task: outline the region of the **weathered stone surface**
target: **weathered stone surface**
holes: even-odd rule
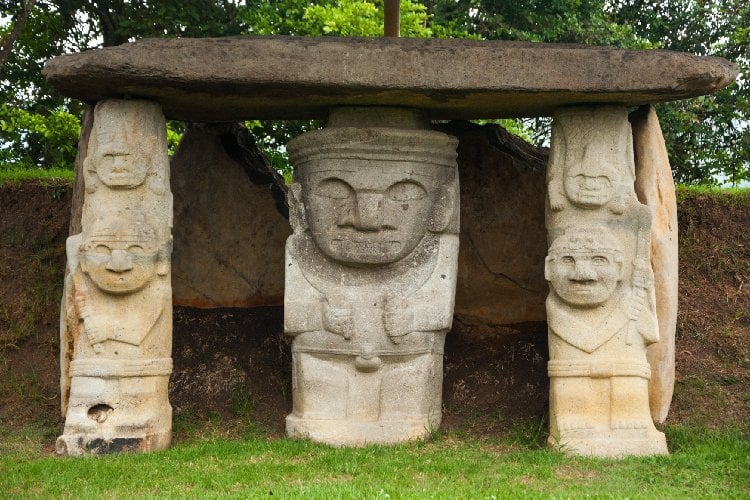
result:
[[[71,213],[69,227],[69,235],[81,233],[82,213],[85,194],[84,177],[84,163],[87,155],[88,147],[94,116],[94,106],[87,106],[82,116],[81,133],[78,144],[75,165],[75,179],[73,189],[73,198],[71,201]]]
[[[65,95],[90,102],[102,99],[135,96],[159,101],[168,117],[189,121],[232,121],[245,118],[324,118],[331,106],[354,105],[406,106],[426,110],[431,118],[486,118],[549,115],[559,106],[584,103],[615,103],[631,106],[708,94],[730,83],[737,75],[737,67],[725,60],[668,51],[641,51],[556,44],[441,39],[297,37],[241,37],[216,39],[153,39],[51,59],[44,68],[47,79]]]
[[[451,326],[457,273],[459,195],[456,162],[457,139],[431,129],[418,111],[403,109],[343,108],[332,112],[326,128],[305,134],[288,143],[290,158],[295,166],[295,181],[290,190],[290,220],[295,233],[287,240],[284,333],[293,337],[293,411],[287,418],[287,434],[332,444],[354,446],[370,443],[391,443],[424,437],[441,422],[442,370],[444,338]]]
[[[171,162],[171,180],[174,197],[175,228],[172,267],[174,304],[194,307],[246,307],[283,304],[284,287],[284,242],[291,233],[288,222],[282,211],[286,208],[285,201],[280,208],[274,199],[274,188],[279,196],[284,196],[278,186],[284,181],[272,177],[271,170],[263,161],[254,145],[248,142],[249,136],[246,129],[229,125],[216,126],[194,125],[189,128]]]
[[[548,289],[544,277],[544,263],[547,245],[547,236],[544,224],[545,182],[547,155],[545,149],[533,147],[494,125],[479,126],[464,122],[453,122],[444,129],[459,138],[458,156],[461,190],[461,222],[458,282],[456,292],[455,314],[462,322],[470,324],[510,324],[546,320],[545,300]]]
[[[168,381],[172,368],[171,351],[172,313],[170,275],[172,201],[170,192],[164,116],[158,105],[150,102],[105,100],[97,104],[83,165],[85,192],[81,220],[81,233],[69,237],[67,243],[68,262],[61,316],[61,382],[65,429],[55,444],[59,454],[107,453],[114,451],[147,451],[168,447],[171,437],[171,407],[168,400]]]
[[[545,277],[550,285],[547,307],[550,357],[548,368],[550,379],[550,445],[570,454],[610,456],[664,454],[668,452],[664,435],[655,429],[649,409],[649,388],[650,370],[645,347],[659,340],[654,289],[654,279],[650,261],[651,211],[636,199],[632,133],[626,107],[603,106],[564,109],[555,112],[548,172],[547,226],[550,246],[545,265]]]
[[[630,114],[633,132],[636,176],[635,189],[639,200],[648,206],[652,216],[651,239],[651,263],[654,270],[654,282],[656,298],[656,312],[659,324],[659,341],[648,347],[647,355],[651,368],[651,379],[649,385],[650,408],[653,420],[662,424],[667,416],[672,399],[675,377],[675,339],[678,302],[678,244],[677,207],[674,183],[663,137],[655,110],[649,106]]]

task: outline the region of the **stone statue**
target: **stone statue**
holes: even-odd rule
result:
[[[652,272],[650,265],[650,211],[635,197],[632,143],[626,109],[617,107],[563,109],[556,113],[548,175],[549,201],[547,219],[550,247],[545,266],[545,277],[551,286],[547,305],[550,357],[550,444],[570,453],[609,456],[667,453],[664,435],[656,430],[650,417],[648,391],[650,368],[646,358],[646,346],[659,340]]]
[[[103,453],[123,450],[142,451],[166,448],[171,440],[171,407],[168,400],[168,382],[172,369],[171,350],[172,316],[170,263],[171,257],[171,198],[168,192],[168,171],[153,172],[154,165],[166,166],[166,148],[148,152],[138,149],[148,141],[140,136],[165,135],[164,118],[153,120],[155,104],[133,101],[103,101],[96,106],[90,154],[85,163],[89,169],[82,218],[82,233],[69,237],[67,243],[68,264],[61,317],[61,366],[62,406],[66,421],[64,433],[57,441],[57,453],[76,455],[86,452]],[[124,124],[140,123],[139,110],[153,126],[136,131],[123,129]],[[148,177],[159,180],[160,190],[154,190],[154,182],[149,185]]]
[[[458,235],[458,187],[455,138],[428,129],[428,124],[417,111],[385,108],[344,108],[332,111],[327,128],[305,134],[290,142],[288,148],[295,167],[295,181],[290,190],[290,217],[294,232],[287,242],[284,332],[292,337],[294,410],[287,418],[287,434],[339,445],[397,442],[422,437],[438,427],[441,417],[442,365],[444,338],[452,323],[457,267]]]

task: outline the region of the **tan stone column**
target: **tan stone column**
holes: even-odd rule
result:
[[[97,104],[83,168],[85,191],[81,220],[81,233],[71,236],[66,243],[68,261],[61,317],[61,381],[65,428],[56,445],[58,454],[104,453],[118,451],[146,451],[166,448],[170,444],[172,411],[168,399],[168,382],[172,367],[171,353],[172,319],[170,270],[172,209],[164,116],[158,104],[142,101],[106,100]]]
[[[294,232],[287,241],[284,332],[293,338],[293,411],[287,418],[287,434],[336,445],[356,446],[368,443],[392,443],[424,437],[440,425],[444,339],[452,323],[457,270],[459,202],[455,138],[431,129],[419,111],[394,108],[343,108],[332,112],[326,128],[302,135],[289,143],[290,157],[295,166],[295,181],[290,190],[290,218]]]
[[[632,134],[626,107],[601,106],[560,109],[555,113],[548,173],[548,198],[546,222],[548,233],[549,251],[545,264],[545,276],[550,286],[547,307],[550,358],[548,369],[550,380],[550,445],[570,454],[609,456],[664,454],[668,451],[664,435],[655,429],[649,410],[649,382],[651,371],[646,355],[646,347],[659,339],[652,268],[650,263],[651,211],[636,198]]]

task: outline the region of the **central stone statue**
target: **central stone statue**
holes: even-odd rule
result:
[[[287,418],[287,434],[332,444],[354,446],[370,443],[392,443],[424,437],[440,425],[444,339],[452,323],[457,270],[459,196],[456,157],[457,139],[429,128],[429,122],[416,110],[393,108],[340,108],[332,111],[326,128],[304,134],[289,143],[288,150],[296,172],[290,191],[290,219],[294,231],[286,245],[285,333],[293,337],[293,412]]]

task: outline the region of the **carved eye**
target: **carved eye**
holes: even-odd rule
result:
[[[128,253],[135,255],[143,255],[145,252],[143,248],[141,246],[137,245],[131,245],[128,249]]]
[[[117,158],[117,157],[122,156],[121,154],[112,152],[108,152],[108,153],[103,154],[100,161],[102,165],[110,165],[108,166],[114,165]]]
[[[94,249],[94,253],[98,254],[99,255],[109,255],[111,254],[111,250],[108,246],[104,245],[97,245]]]
[[[413,182],[401,182],[394,184],[388,188],[388,195],[392,200],[401,202],[406,201],[419,200],[426,197],[427,193],[423,187]]]
[[[352,193],[351,187],[345,182],[338,179],[331,178],[323,181],[318,184],[315,190],[315,195],[322,197],[334,199],[345,199],[350,197]]]
[[[575,259],[571,256],[568,255],[561,257],[560,261],[566,264],[575,264]]]
[[[592,261],[594,265],[599,266],[603,266],[608,265],[609,261],[606,256],[597,255],[592,258]]]

